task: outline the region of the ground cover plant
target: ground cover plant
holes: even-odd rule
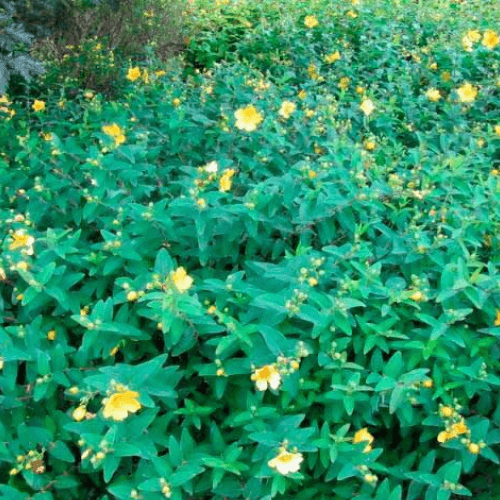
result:
[[[112,56],[91,36],[76,50],[71,68],[100,54],[102,66],[120,74],[113,101],[95,89],[82,87],[46,52],[48,71],[39,81],[0,97],[0,158],[0,498],[16,500],[101,499],[274,499],[442,500],[472,497],[484,500],[500,496],[498,446],[500,442],[499,365],[500,344],[499,205],[500,181],[500,16],[491,2],[386,2],[371,0],[262,3],[196,0],[184,5],[184,52],[163,62],[148,43],[144,57]]]

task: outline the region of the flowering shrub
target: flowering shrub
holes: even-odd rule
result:
[[[68,86],[41,89],[24,104],[0,97],[0,452],[0,498],[18,500],[251,499],[453,500],[467,496],[485,500],[500,495],[497,471],[500,436],[499,389],[500,273],[498,228],[500,224],[500,44],[494,44],[494,8],[475,21],[481,5],[370,1],[291,3],[287,9],[268,0],[256,7],[252,36],[236,40],[234,58],[187,77],[185,57],[151,65],[120,61],[120,99],[113,103],[91,89]],[[266,12],[283,15],[280,23],[266,24]],[[450,33],[435,42],[444,25]],[[193,39],[211,36],[192,30]]]

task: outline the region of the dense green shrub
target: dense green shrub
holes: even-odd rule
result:
[[[0,127],[0,281],[0,495],[8,500],[107,499],[270,499],[455,500],[468,496],[483,500],[500,496],[498,445],[500,441],[499,359],[500,305],[500,203],[500,40],[487,14],[475,25],[474,6],[375,2],[290,2],[279,23],[264,22],[283,7],[266,0],[251,33],[238,33],[233,60],[214,60],[212,69],[185,78],[185,55],[162,64],[150,49],[151,63],[131,60],[120,67],[121,101],[111,102],[68,83],[20,107],[2,99]],[[193,28],[190,45],[199,37],[214,42],[216,35]],[[438,38],[445,28],[455,36]]]

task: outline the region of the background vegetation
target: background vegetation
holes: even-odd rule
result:
[[[30,56],[43,62],[46,72],[29,82],[14,74],[0,103],[0,188],[0,496],[10,500],[105,499],[272,499],[445,500],[471,496],[484,500],[500,495],[498,445],[500,441],[499,369],[500,301],[499,257],[500,64],[499,15],[492,2],[389,2],[372,0],[296,2],[196,1],[186,4],[122,2],[115,11],[105,5],[68,4],[68,19],[80,30],[54,32],[28,46]]]

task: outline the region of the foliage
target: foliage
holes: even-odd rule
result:
[[[468,496],[481,500],[498,497],[500,302],[500,207],[500,43],[494,43],[495,10],[484,8],[479,21],[473,4],[366,1],[291,2],[285,7],[268,0],[258,5],[221,5],[206,31],[198,24],[203,3],[186,16],[190,51],[163,64],[149,45],[150,61],[119,60],[120,93],[114,103],[72,81],[28,94],[26,103],[1,102],[0,129],[0,235],[0,473],[0,499],[59,499],[253,499],[455,500]],[[229,37],[237,9],[252,28]],[[221,59],[215,48],[219,35],[229,49]]]
[[[39,16],[36,23],[30,18],[26,23],[15,21],[17,11],[20,1],[14,1],[6,2],[2,0],[0,6],[0,93],[4,93],[7,89],[13,75],[20,75],[28,81],[34,76],[42,74],[44,70],[43,65],[22,51],[33,43],[34,35],[46,36],[51,32],[46,12],[49,12],[49,19],[53,19],[55,15],[53,3],[49,0],[36,0],[36,8]]]
[[[179,5],[171,1],[165,2],[155,9],[150,2],[123,0],[114,7],[106,2],[97,6],[80,4],[73,8],[65,29],[46,39],[40,40],[34,47],[32,53],[50,65],[51,71],[42,82],[48,88],[71,81],[78,87],[102,93],[113,100],[122,90],[117,82],[121,64],[114,61],[130,58],[136,60],[145,59],[144,47],[148,42],[152,45],[161,61],[165,62],[183,47],[179,23]]]

